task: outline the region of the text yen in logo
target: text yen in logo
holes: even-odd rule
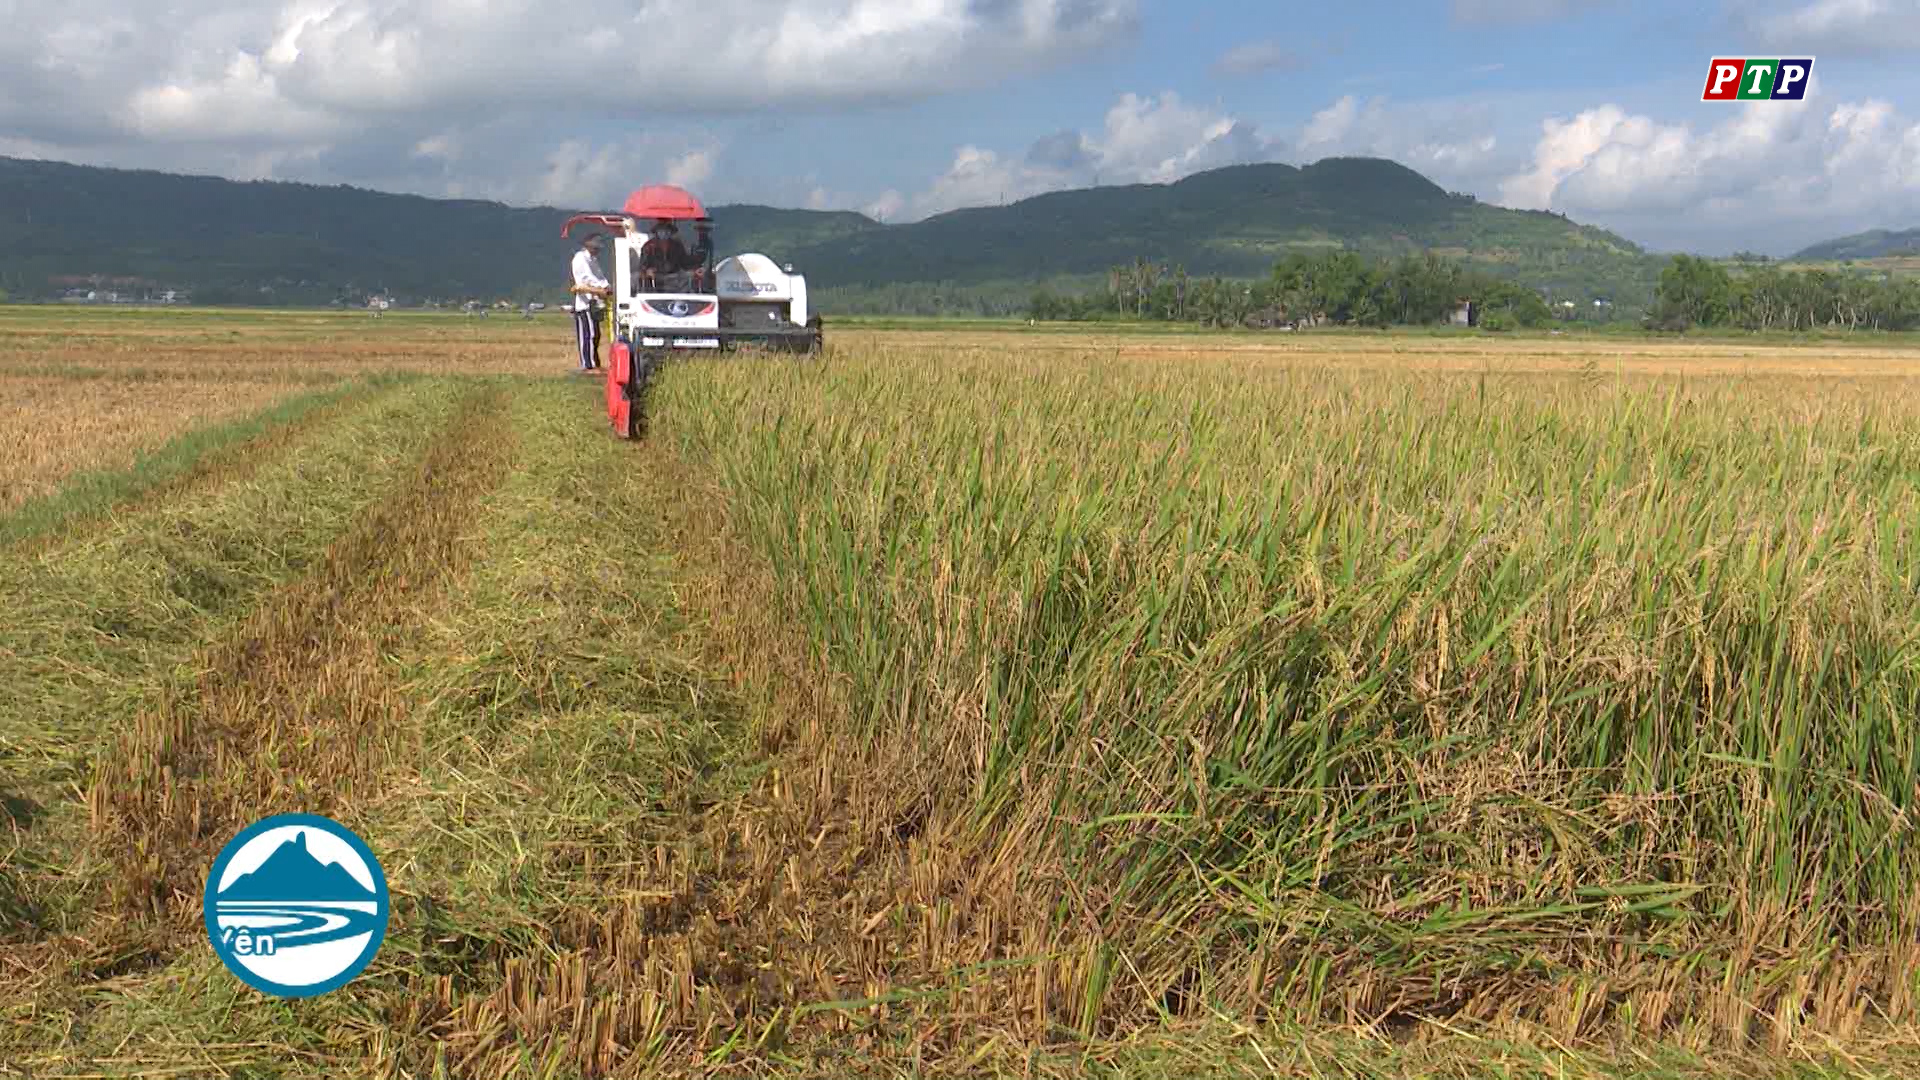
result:
[[[388,890],[383,871],[371,850],[356,834],[328,818],[304,813],[266,817],[237,834],[220,853],[209,872],[203,904],[205,925],[215,951],[233,973],[256,990],[281,997],[304,998],[330,992],[348,983],[368,965],[382,943],[390,914]]]
[[[1813,57],[1780,59],[1716,58],[1711,59],[1701,101],[1804,100],[1814,61]]]

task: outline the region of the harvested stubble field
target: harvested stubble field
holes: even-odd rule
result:
[[[646,443],[611,438],[597,382],[568,374],[569,328],[556,319],[0,311],[0,380],[47,385],[44,431],[101,427],[97,413],[150,393],[155,414],[89,443],[96,469],[0,518],[0,1076],[1260,1075],[1366,1077],[1903,1076],[1920,1067],[1920,744],[1920,351],[1898,342],[1859,347],[1611,340],[831,330],[827,356],[686,363],[666,370]],[[227,973],[204,941],[199,898],[213,854],[245,823],[290,809],[334,815],[370,841],[394,890],[394,919],[375,963],[347,989],[300,1003],[264,999]],[[196,399],[236,404],[161,446]]]
[[[211,422],[256,412],[299,389],[297,384],[180,379],[162,388],[149,381],[0,374],[0,511],[14,509],[31,498],[49,495],[74,472],[128,467],[140,452],[151,450],[176,434]]]

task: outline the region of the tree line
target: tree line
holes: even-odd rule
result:
[[[1765,264],[1733,274],[1724,266],[1704,258],[1680,255],[1662,273],[1649,325],[1657,329],[1682,330],[1691,327],[1723,327],[1757,331],[1776,330],[1920,330],[1920,279],[1884,277],[1819,269],[1792,270]]]
[[[1474,322],[1489,329],[1544,326],[1555,320],[1552,310],[1538,291],[1469,268],[1433,253],[1370,260],[1346,249],[1317,253],[1294,253],[1277,263],[1269,277],[1252,281],[1190,276],[1181,265],[1165,266],[1143,258],[1110,268],[1106,289],[1065,296],[1048,289],[1037,290],[1027,306],[1031,318],[1046,320],[1094,320],[1117,317],[1195,323],[1205,326],[1336,324],[1375,327],[1433,324],[1450,320],[1466,301],[1474,306]]]
[[[1027,312],[1033,319],[1072,321],[1132,319],[1197,323],[1202,326],[1341,325],[1372,327],[1432,325],[1452,321],[1464,302],[1472,303],[1473,323],[1487,329],[1546,326],[1564,318],[1601,316],[1602,321],[1616,321],[1610,303],[1553,306],[1540,291],[1431,253],[1370,259],[1342,248],[1314,254],[1295,253],[1280,261],[1266,279],[1244,280],[1190,276],[1181,265],[1165,265],[1143,258],[1111,267],[1104,287],[1072,294],[1042,287],[1028,301]],[[1661,272],[1654,301],[1641,323],[1651,329],[1722,328],[1754,330],[1920,330],[1920,279],[1749,262],[1738,273],[1709,258],[1678,254]]]

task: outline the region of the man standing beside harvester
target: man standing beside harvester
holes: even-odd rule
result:
[[[610,284],[598,268],[597,257],[605,240],[601,234],[591,234],[583,238],[580,247],[574,254],[571,268],[573,301],[571,310],[575,323],[580,372],[593,371],[599,368],[599,348],[604,301],[611,296]]]

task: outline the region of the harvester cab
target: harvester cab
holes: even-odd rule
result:
[[[563,239],[576,224],[602,225],[612,236],[613,342],[609,350],[607,399],[610,420],[620,437],[634,438],[642,424],[640,402],[658,364],[669,355],[685,350],[734,350],[742,344],[817,353],[823,346],[821,319],[808,311],[805,278],[755,252],[715,262],[711,219],[696,197],[672,185],[653,185],[633,191],[619,213],[576,214],[562,226]],[[681,237],[682,225],[696,233],[691,249]]]

